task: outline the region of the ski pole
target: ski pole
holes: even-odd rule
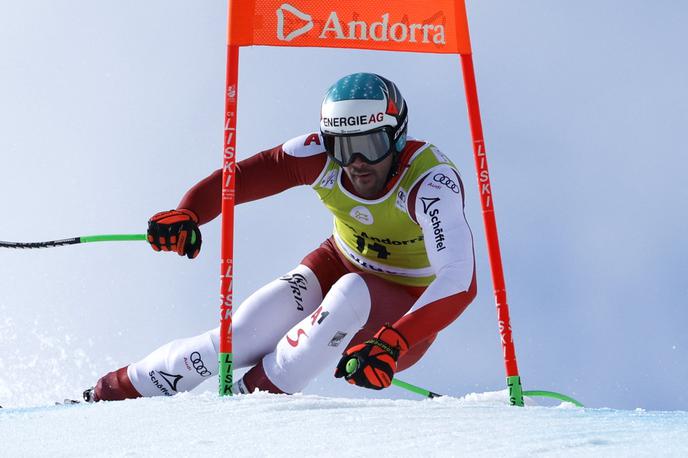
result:
[[[30,249],[41,248],[47,248],[84,243],[111,241],[133,241],[146,240],[146,234],[114,234],[112,235],[102,235],[82,236],[50,241],[40,242],[20,242],[0,241],[0,248]]]
[[[425,389],[411,384],[400,380],[396,378],[392,379],[392,384],[400,388],[407,390],[425,397],[430,398],[441,397],[442,395]]]
[[[429,398],[440,397],[441,395],[411,384],[400,380],[396,378],[392,378],[391,384],[401,388]],[[357,371],[360,367],[360,360],[356,357],[352,357],[346,362],[345,369],[346,373],[350,375]]]

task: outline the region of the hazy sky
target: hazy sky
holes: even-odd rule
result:
[[[684,140],[688,118],[688,72],[685,50],[688,4],[678,1],[588,1],[570,2],[494,0],[468,3],[469,21],[518,362],[525,389],[559,390],[595,407],[688,410],[684,382],[688,377],[687,189],[684,183],[688,162]],[[0,4],[0,192],[3,199],[0,240],[44,240],[97,233],[144,232],[149,216],[175,206],[187,188],[221,165],[224,91],[226,6],[224,2],[132,1],[107,2],[27,0]],[[166,341],[196,334],[217,325],[219,314],[219,219],[203,227],[204,246],[197,260],[155,253],[143,243],[102,244],[45,250],[0,252],[0,404],[46,401],[78,393],[103,373],[140,358]],[[320,101],[332,81],[355,71],[377,72],[397,82],[410,107],[410,134],[437,144],[461,168],[467,194],[466,211],[476,239],[479,295],[462,317],[443,333],[424,360],[399,378],[451,395],[504,388],[504,373],[458,60],[457,56],[341,50],[250,48],[241,49],[238,142],[240,159],[317,128]],[[330,234],[331,219],[311,190],[302,188],[236,209],[236,300],[291,268]],[[305,392],[349,396],[414,397],[393,387],[380,393],[354,388],[324,373]]]

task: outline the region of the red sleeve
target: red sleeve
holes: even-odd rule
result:
[[[236,203],[240,204],[273,195],[295,186],[312,184],[320,174],[326,163],[326,153],[303,157],[296,157],[286,154],[280,146],[259,153],[238,163],[236,167]],[[221,210],[222,168],[218,169],[195,185],[185,194],[178,206],[193,211],[199,218],[199,224],[205,224],[219,215]]]
[[[408,206],[409,215],[420,227],[425,238],[425,248],[431,265],[437,276],[419,298],[411,309],[393,325],[400,334],[405,337],[411,348],[433,337],[459,317],[476,296],[477,290],[473,237],[464,214],[463,187],[461,179],[456,170],[446,165],[441,165],[434,168],[409,191]],[[453,187],[445,185],[439,186],[435,179],[440,173]]]
[[[475,272],[469,289],[435,301],[426,305],[419,309],[402,317],[393,326],[407,340],[409,348],[435,335],[458,318],[476,296],[477,292],[475,277]]]

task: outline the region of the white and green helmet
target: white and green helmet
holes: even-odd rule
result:
[[[408,114],[407,105],[398,88],[394,83],[376,74],[368,73],[355,73],[342,78],[329,88],[322,104],[320,126],[326,150],[336,162],[342,166],[349,165],[358,154],[367,162],[373,164],[381,161],[390,154],[401,152],[406,144],[406,137]]]

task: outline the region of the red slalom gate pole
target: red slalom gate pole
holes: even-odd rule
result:
[[[505,283],[498,237],[494,207],[479,106],[472,54],[460,54],[467,103],[469,120],[473,145],[483,217],[497,311],[497,316],[507,378],[507,383],[511,405],[524,406],[523,393],[517,363],[511,328]]]
[[[233,380],[232,336],[233,282],[234,267],[233,262],[235,187],[237,107],[238,92],[239,46],[232,43],[231,32],[233,17],[233,6],[236,2],[228,1],[227,61],[226,76],[223,166],[222,201],[221,252],[221,290],[219,364],[219,396],[231,395],[231,387]]]

